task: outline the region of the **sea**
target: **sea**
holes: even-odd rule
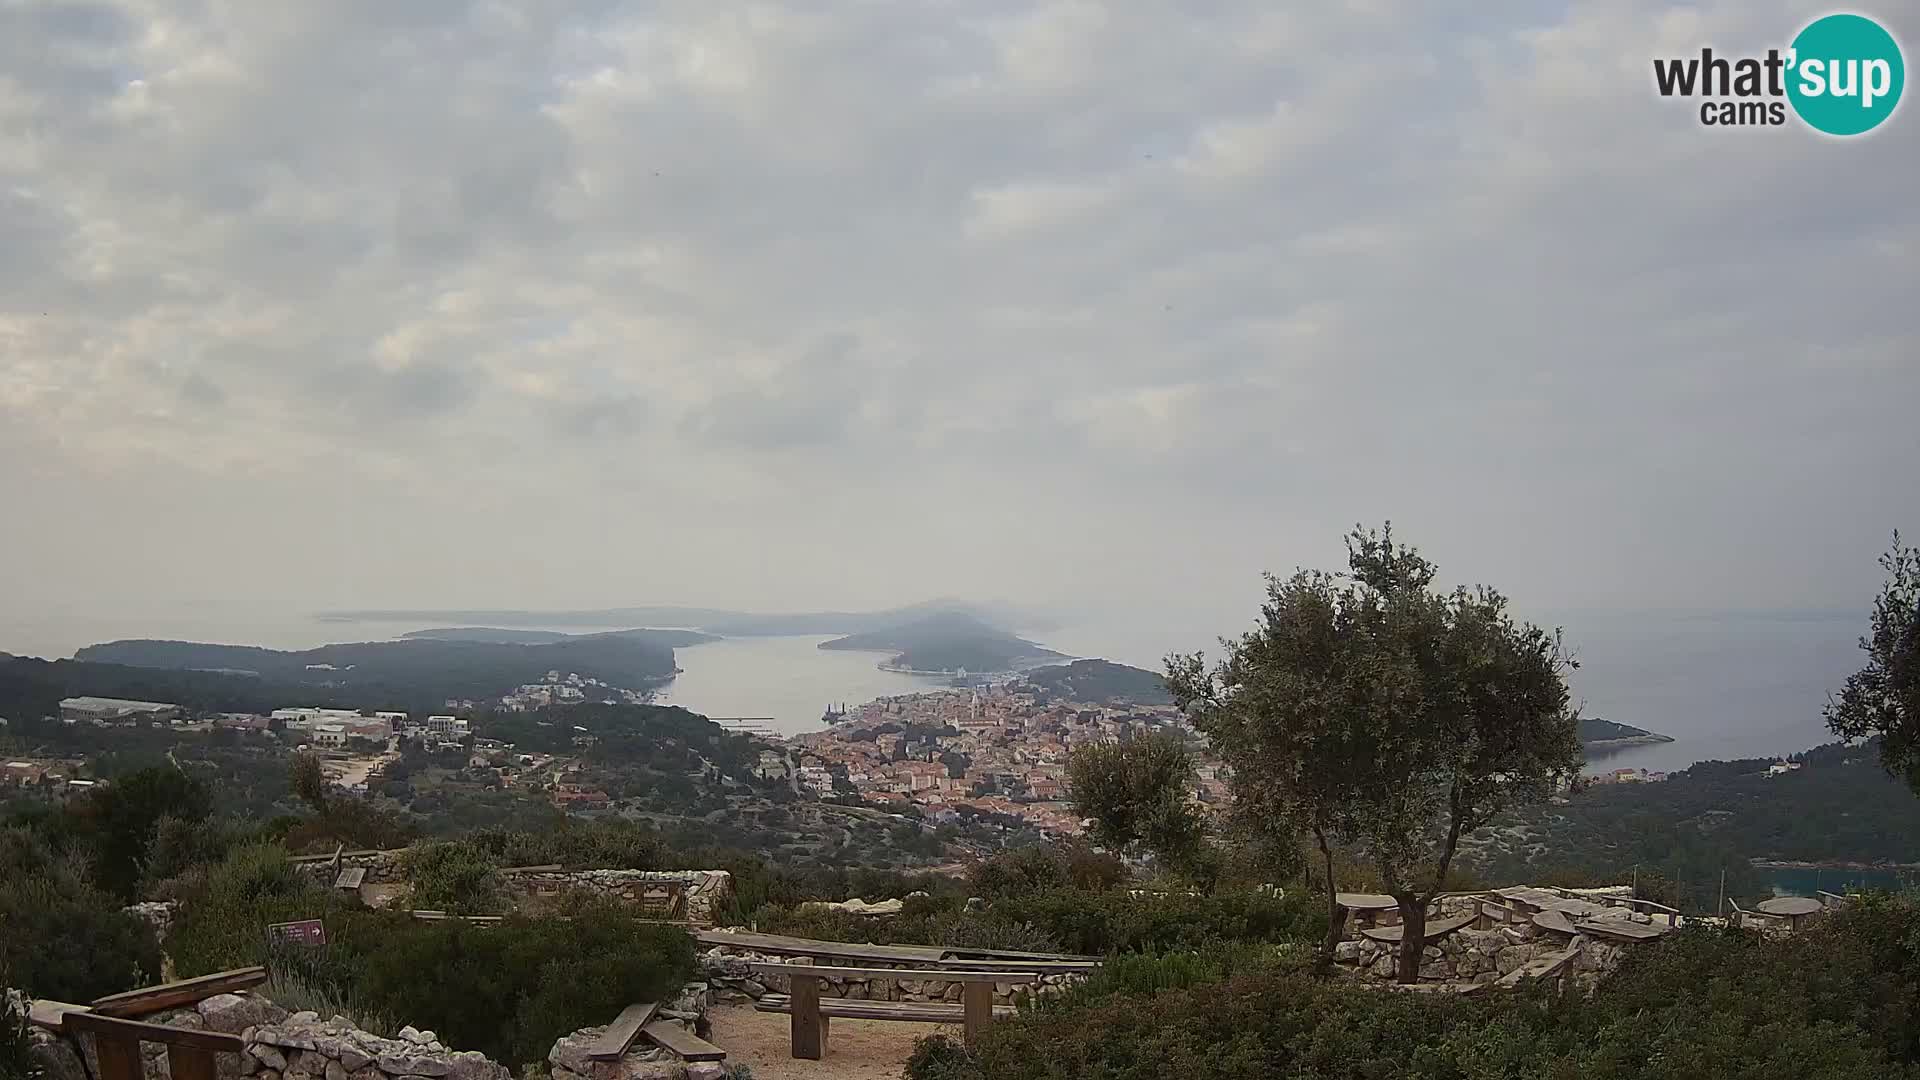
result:
[[[1628,748],[1595,761],[1595,765],[1673,771],[1699,760],[1784,756],[1829,741],[1820,709],[1862,660],[1855,643],[1865,623],[1865,613],[1687,613],[1567,612],[1534,621],[1561,626],[1580,666],[1569,678],[1582,712],[1672,736],[1673,742]],[[733,638],[675,650],[682,672],[657,698],[710,716],[764,719],[784,735],[817,730],[827,706],[941,688],[945,679],[882,671],[883,654],[818,650],[822,635]],[[302,649],[331,642],[385,640],[419,627],[411,624],[323,621],[307,617],[124,619],[68,616],[32,617],[0,612],[0,651],[53,658],[70,656],[85,644],[141,636]],[[1208,627],[1193,619],[1177,625],[1110,618],[1061,623],[1026,635],[1064,653],[1159,669],[1168,653],[1199,651],[1218,656],[1217,634],[1242,627]],[[553,625],[539,628],[588,633],[606,628]]]

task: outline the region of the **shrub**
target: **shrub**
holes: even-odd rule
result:
[[[481,1050],[497,1060],[516,1064],[542,1060],[556,1038],[581,1027],[609,1022],[634,1001],[671,1001],[695,969],[691,937],[677,928],[635,922],[626,910],[607,905],[578,913],[566,921],[509,917],[497,926],[481,928],[456,920],[427,923],[388,913],[360,913],[341,919],[328,947],[353,957],[351,998],[359,1007],[437,1031],[450,1045]]]
[[[909,1080],[966,1080],[975,1075],[976,1064],[964,1046],[944,1035],[933,1035],[916,1039],[913,1051],[906,1063],[904,1076]]]
[[[76,1002],[133,988],[160,975],[160,950],[148,924],[124,911],[116,898],[94,887],[75,869],[77,861],[54,854],[32,833],[19,829],[0,830],[0,967],[9,970],[13,985],[39,997]]]
[[[1279,1076],[1304,1080],[1534,1078],[1559,1080],[1727,1080],[1779,1076],[1835,1080],[1914,1080],[1920,1073],[1920,901],[1881,899],[1830,916],[1786,940],[1764,941],[1735,932],[1694,927],[1637,950],[1584,1001],[1558,1000],[1542,989],[1474,996],[1394,993],[1313,979],[1303,958],[1251,963],[1223,948],[1185,957],[1115,957],[1099,976],[1057,1001],[1034,1003],[1013,1019],[992,1025],[972,1055],[917,1055],[909,1080],[1046,1080],[1072,1076],[1219,1080]],[[1214,967],[1232,969],[1215,980]]]
[[[462,840],[416,845],[405,854],[405,868],[413,907],[465,914],[494,914],[505,907],[505,890],[495,862],[476,845]]]
[[[349,902],[298,872],[289,861],[285,850],[275,845],[255,844],[234,848],[221,863],[207,872],[204,885],[188,896],[168,936],[167,948],[181,977],[264,963],[271,947],[266,928],[272,923],[320,917],[345,908]]]
[[[1065,951],[1092,954],[1132,951],[1165,951],[1196,948],[1213,941],[1272,942],[1311,940],[1324,932],[1324,915],[1298,893],[1278,896],[1256,891],[1221,893],[1205,896],[1177,892],[1133,894],[1122,889],[1095,893],[1067,888],[1026,895],[1003,896],[993,902],[988,912],[999,921],[1033,926],[1058,942]]]

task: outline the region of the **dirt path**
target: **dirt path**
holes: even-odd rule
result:
[[[832,1020],[826,1057],[820,1061],[798,1060],[791,1058],[790,1019],[786,1014],[756,1012],[749,1004],[712,1007],[709,1013],[713,1028],[710,1040],[728,1052],[728,1062],[749,1064],[756,1080],[899,1080],[916,1039],[939,1032],[960,1039],[960,1026],[837,1018]]]

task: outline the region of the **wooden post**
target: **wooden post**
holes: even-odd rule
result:
[[[789,975],[791,1020],[792,1057],[800,1059],[821,1060],[826,1052],[827,1036],[827,1018],[820,1014],[820,978],[795,971]]]
[[[94,1037],[99,1070],[99,1080],[142,1080],[143,1072],[138,1038],[113,1033],[94,1032]]]
[[[170,1080],[216,1080],[216,1066],[214,1054],[208,1050],[176,1044],[167,1047]]]
[[[964,1040],[968,1046],[973,1046],[992,1021],[993,1015],[993,1005],[994,983],[981,981],[970,981],[963,984],[963,1002]]]

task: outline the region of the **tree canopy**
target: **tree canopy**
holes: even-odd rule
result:
[[[1889,551],[1879,560],[1888,576],[1870,616],[1870,632],[1859,640],[1859,647],[1869,655],[1866,666],[1848,678],[1840,695],[1829,703],[1825,714],[1832,732],[1849,739],[1880,735],[1881,761],[1890,774],[1901,777],[1920,793],[1920,548],[1902,546],[1899,533],[1895,531]]]
[[[1284,581],[1270,576],[1260,625],[1234,643],[1210,672],[1201,655],[1168,658],[1169,685],[1230,766],[1241,821],[1309,833],[1321,845],[1331,879],[1331,848],[1345,845],[1374,866],[1409,926],[1400,954],[1400,978],[1417,979],[1425,905],[1443,885],[1462,837],[1510,807],[1543,799],[1583,761],[1563,672],[1571,666],[1557,633],[1512,620],[1505,596],[1486,586],[1435,591],[1436,567],[1412,548],[1395,541],[1390,524],[1380,531],[1357,529],[1348,536],[1349,571],[1342,575],[1302,570]]]

